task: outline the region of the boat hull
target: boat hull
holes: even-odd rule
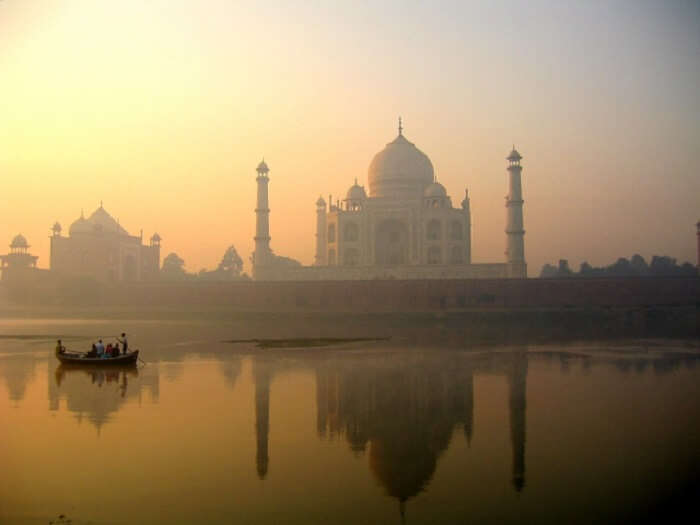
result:
[[[121,355],[116,357],[100,358],[90,358],[86,357],[82,354],[71,352],[56,353],[56,357],[61,363],[68,364],[90,365],[94,366],[135,365],[138,359],[139,350],[135,350],[125,355]]]

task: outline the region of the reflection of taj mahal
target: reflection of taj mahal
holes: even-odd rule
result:
[[[506,263],[472,264],[470,200],[466,191],[460,207],[454,206],[444,187],[437,181],[430,159],[405,137],[399,120],[399,135],[374,157],[368,169],[369,195],[357,182],[349,188],[344,201],[327,202],[320,196],[316,203],[316,242],[315,263],[313,267],[301,267],[275,255],[270,247],[268,193],[269,169],[264,160],[258,167],[257,223],[254,258],[254,277],[260,280],[371,279],[378,278],[419,279],[428,278],[526,278],[523,223],[520,155],[514,148],[508,157],[509,194],[506,198]]]
[[[389,496],[398,500],[402,514],[406,502],[425,490],[436,472],[439,459],[448,448],[455,435],[462,434],[469,445],[474,434],[475,376],[482,374],[505,375],[508,387],[508,405],[511,448],[511,483],[515,491],[520,492],[525,488],[526,406],[528,359],[527,347],[514,347],[511,353],[481,353],[455,352],[449,357],[428,353],[406,354],[398,363],[394,360],[389,361],[380,353],[364,357],[359,367],[356,357],[310,358],[299,363],[314,370],[316,381],[316,421],[319,438],[345,437],[352,451],[358,454],[367,453],[370,470]],[[255,386],[256,467],[259,479],[265,479],[269,468],[270,388],[274,375],[288,366],[268,357],[255,355],[253,362],[253,375]]]

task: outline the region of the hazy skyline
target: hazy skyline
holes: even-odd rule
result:
[[[700,6],[693,2],[609,2],[592,5],[574,2],[416,3],[229,2],[131,1],[109,3],[72,0],[38,2],[7,0],[0,2],[0,175],[2,179],[0,245],[21,231],[28,239],[41,267],[48,267],[49,229],[57,219],[66,230],[81,212],[91,213],[101,201],[131,234],[158,232],[163,238],[163,256],[177,251],[192,272],[216,266],[227,246],[233,243],[246,262],[254,246],[255,167],[263,155],[269,165],[272,248],[309,265],[314,256],[315,202],[319,194],[342,198],[356,177],[364,185],[371,158],[396,136],[397,116],[404,117],[405,135],[432,159],[437,177],[457,205],[466,187],[470,188],[474,263],[503,261],[507,154],[513,142],[523,155],[526,249],[530,276],[538,275],[542,264],[566,257],[575,269],[584,259],[595,265],[610,263],[620,256],[664,254],[695,263],[695,224],[700,217],[700,180],[695,163],[700,146]]]

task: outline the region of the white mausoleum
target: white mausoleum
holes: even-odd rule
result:
[[[374,157],[369,167],[368,179],[369,193],[355,181],[342,201],[327,202],[320,196],[316,203],[316,245],[314,266],[305,267],[292,265],[273,254],[270,248],[268,195],[269,169],[264,161],[257,167],[258,199],[256,211],[257,223],[253,261],[253,276],[258,280],[359,280],[391,278],[402,279],[526,278],[524,239],[520,155],[514,148],[508,156],[509,192],[506,198],[506,261],[498,263],[472,264],[471,217],[468,191],[458,206],[454,206],[445,188],[438,182],[430,159],[404,137],[400,119],[398,136]]]

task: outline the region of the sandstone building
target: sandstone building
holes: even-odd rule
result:
[[[144,246],[142,236],[132,236],[101,206],[87,218],[82,215],[70,225],[68,237],[63,236],[61,226],[58,222],[53,225],[50,249],[50,268],[52,273],[63,275],[88,276],[103,282],[145,281],[158,279],[160,260],[160,236],[156,233],[151,237],[149,245]]]

